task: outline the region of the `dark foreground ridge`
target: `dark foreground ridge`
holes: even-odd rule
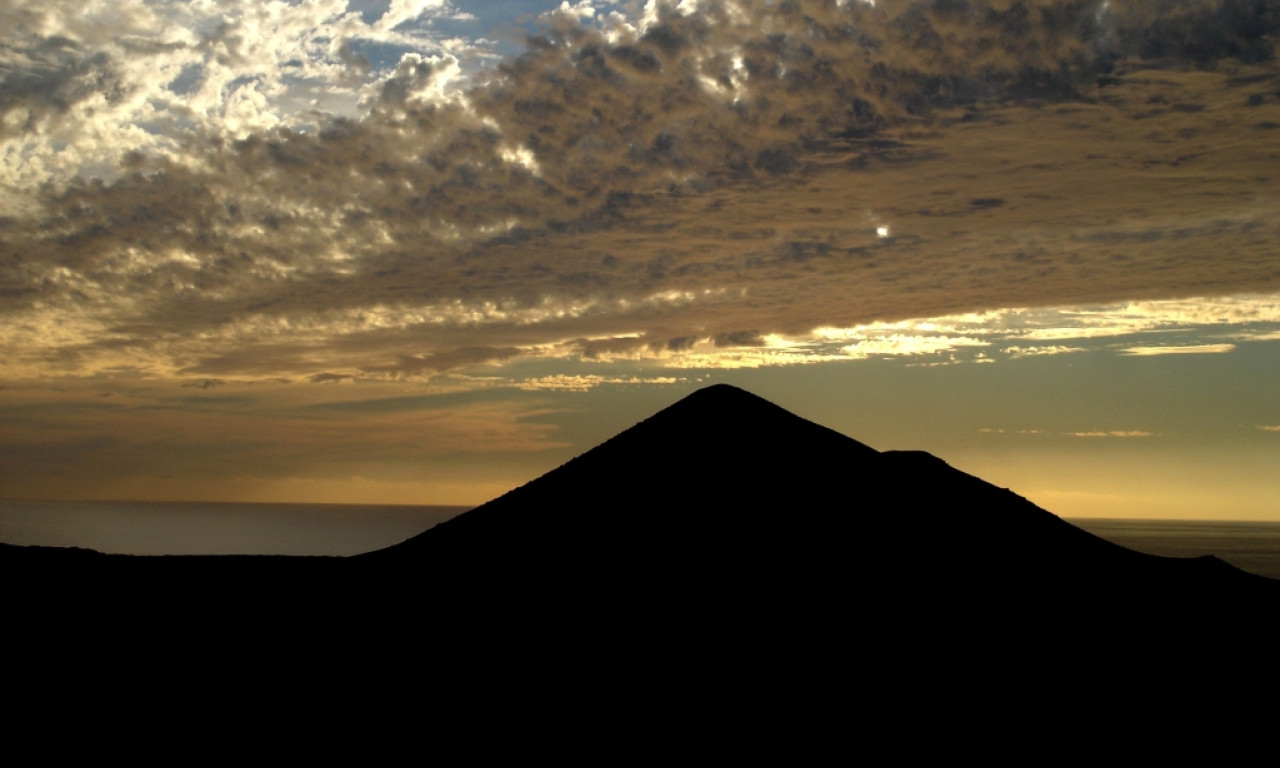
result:
[[[719,385],[700,390],[525,486],[393,547],[351,558],[241,557],[125,557],[75,550],[0,548],[0,569],[9,589],[5,617],[37,654],[74,640],[156,670],[152,655],[224,659],[229,675],[242,668],[277,674],[301,654],[317,654],[352,680],[375,680],[398,689],[428,690],[451,664],[519,677],[537,669],[558,681],[564,673],[591,678],[605,668],[610,689],[714,679],[722,695],[819,679],[874,692],[881,700],[911,696],[921,686],[1023,685],[1028,668],[1070,686],[1083,668],[1091,685],[1111,685],[1120,658],[1128,676],[1145,667],[1162,676],[1173,659],[1223,659],[1269,625],[1280,583],[1245,573],[1211,557],[1172,559],[1140,554],[1088,534],[1011,492],[966,474],[923,452],[876,450],[734,387]]]

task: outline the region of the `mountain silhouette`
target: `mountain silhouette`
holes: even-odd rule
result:
[[[991,728],[994,716],[1009,732],[1054,725],[1111,702],[1130,708],[1172,701],[1199,707],[1254,685],[1255,644],[1267,641],[1280,583],[1241,572],[1213,558],[1171,559],[1136,553],[1082,531],[1012,492],[966,474],[921,451],[878,451],[732,386],[704,388],[522,487],[392,547],[354,557],[133,557],[48,548],[0,547],[0,574],[9,586],[4,611],[9,655],[35,671],[14,699],[59,706],[65,691],[167,690],[166,713],[218,722],[227,705],[207,691],[257,693],[239,698],[265,722],[283,711],[308,711],[359,733],[419,733],[424,700],[486,713],[494,701],[537,718],[572,716],[578,727],[647,741],[654,716],[699,733],[708,716],[745,725],[752,751],[760,734],[791,756],[805,744],[845,749],[849,722],[898,745],[922,737],[940,751]],[[553,692],[576,702],[568,709],[548,695]],[[978,693],[1001,705],[974,707]]]
[[[125,610],[142,619],[160,601],[171,611],[242,613],[270,623],[285,604],[295,617],[345,611],[384,624],[407,603],[427,602],[433,611],[557,611],[564,619],[586,613],[641,611],[652,617],[682,616],[708,625],[705,613],[828,616],[832,606],[856,604],[863,614],[909,622],[911,616],[986,615],[990,621],[1078,616],[1089,625],[1104,620],[1140,630],[1186,616],[1239,618],[1237,607],[1280,596],[1280,583],[1240,571],[1212,557],[1178,559],[1137,553],[1085,532],[1012,492],[961,472],[923,451],[879,451],[731,385],[714,385],[695,392],[532,482],[392,547],[350,558],[258,556],[132,557],[66,549],[0,546],[0,567],[11,582],[39,585],[16,596],[38,606],[73,601],[84,610]],[[180,587],[182,601],[164,596]]]
[[[972,477],[921,451],[879,451],[726,384],[700,390],[556,469],[496,499],[395,546],[356,558],[370,564],[406,569],[514,600],[534,594],[570,602],[631,600],[694,612],[710,594],[718,605],[812,607],[854,600],[870,610],[985,611],[999,617],[1013,611],[1115,613],[1131,623],[1164,615],[1171,604],[1217,610],[1230,600],[1275,593],[1278,583],[1240,571],[1212,557],[1175,559],[1137,553],[1085,532],[1010,491]]]

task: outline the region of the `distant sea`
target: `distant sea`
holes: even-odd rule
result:
[[[1195,557],[1203,555],[1214,555],[1240,569],[1280,580],[1280,522],[1268,522],[1109,519],[1072,518],[1069,522],[1091,533],[1131,549],[1157,555],[1176,557]]]
[[[347,556],[380,549],[401,542],[465,511],[468,507],[432,506],[183,502],[118,502],[0,501],[0,543],[85,548],[107,553],[143,555],[178,554],[262,554]],[[1141,552],[1186,558],[1210,553],[1244,570],[1280,580],[1280,523],[1107,519],[1076,518],[1068,521],[1094,534]]]
[[[0,501],[0,542],[8,544],[87,548],[110,554],[154,555],[169,554],[255,554],[347,556],[380,549],[401,542],[467,510],[469,507],[435,506],[186,502],[54,501]]]

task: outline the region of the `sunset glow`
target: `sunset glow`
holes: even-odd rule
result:
[[[705,384],[729,381],[878,449],[924,449],[1062,515],[1280,519],[1280,82],[1275,41],[1234,5],[1195,0],[1158,4],[1030,0],[1016,20],[1008,2],[685,0],[674,2],[445,1],[206,2],[18,0],[0,11],[0,498],[251,500],[479,504],[539,475]]]

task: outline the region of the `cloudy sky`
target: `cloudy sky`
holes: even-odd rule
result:
[[[9,0],[0,18],[0,498],[245,500],[477,504],[528,481],[708,382],[732,382],[879,449],[920,448],[1064,515],[1280,519],[1280,11],[1252,0],[709,0],[554,3],[547,0],[102,0]],[[840,478],[748,478],[752,482],[841,482]],[[724,483],[695,466],[671,474]]]

